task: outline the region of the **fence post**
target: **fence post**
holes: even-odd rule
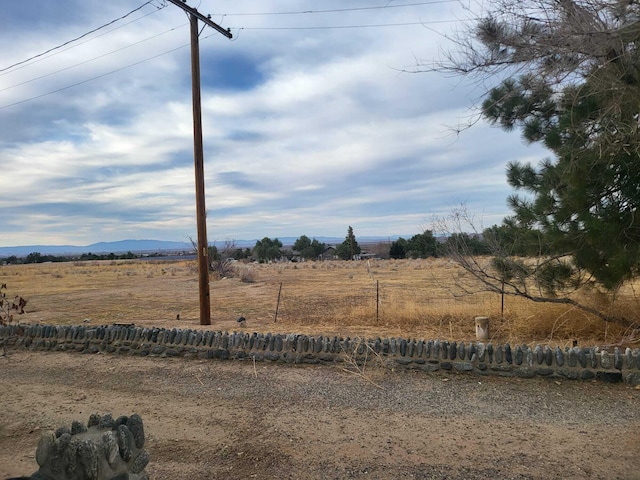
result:
[[[379,280],[377,280],[376,283],[376,324],[378,323],[379,319]]]
[[[282,282],[281,281],[279,288],[277,302],[274,319],[274,324],[277,320],[277,319],[279,307],[281,295],[282,286]]]

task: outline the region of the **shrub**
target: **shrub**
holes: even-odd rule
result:
[[[11,301],[6,294],[7,285],[3,283],[0,287],[0,325],[6,325],[12,322],[14,314],[24,314],[24,308],[28,302],[25,299],[17,295]]]
[[[240,270],[239,274],[240,280],[244,283],[255,283],[257,280],[257,273],[251,268],[246,267],[241,269]]]

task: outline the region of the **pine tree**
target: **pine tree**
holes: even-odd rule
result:
[[[353,228],[349,225],[347,235],[344,241],[336,247],[336,254],[340,259],[347,260],[353,260],[355,255],[361,254],[361,249],[357,242],[356,238],[353,232]]]
[[[508,181],[520,194],[507,199],[515,215],[504,220],[505,230],[520,237],[539,241],[537,250],[540,254],[571,260],[554,272],[565,277],[569,266],[575,275],[586,272],[600,285],[612,290],[640,273],[640,164],[638,159],[640,148],[640,4],[636,2],[605,0],[559,1],[553,0],[499,0],[488,5],[482,13],[483,18],[471,22],[461,35],[453,37],[460,50],[435,69],[488,78],[496,74],[508,79],[490,91],[482,105],[482,114],[490,121],[507,130],[519,129],[527,142],[540,142],[553,154],[536,166],[514,162],[508,165]],[[519,243],[523,251],[537,248]]]

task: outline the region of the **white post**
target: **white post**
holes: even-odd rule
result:
[[[477,316],[479,317],[475,317],[476,339],[479,340],[489,340],[489,317],[481,316]]]

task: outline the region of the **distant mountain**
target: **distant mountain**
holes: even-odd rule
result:
[[[118,253],[131,251],[132,252],[150,252],[173,251],[192,250],[192,244],[185,242],[179,242],[152,240],[124,240],[112,242],[101,242],[90,245],[83,248],[89,248],[92,253]]]
[[[180,242],[153,240],[123,240],[111,242],[100,242],[85,246],[65,245],[37,245],[0,247],[0,258],[14,255],[19,257],[23,257],[35,252],[45,255],[80,255],[84,253],[104,254],[109,253],[119,254],[128,252],[139,253],[154,253],[192,251],[194,246],[187,242]],[[399,235],[383,237],[369,236],[355,237],[359,244],[364,245],[398,240]],[[343,242],[345,237],[310,237],[329,245],[335,245]],[[258,240],[234,240],[233,243],[236,248],[253,248]],[[290,248],[299,237],[278,237],[285,248]],[[224,246],[226,242],[222,241],[210,242],[219,248]],[[411,234],[403,238],[411,238]]]
[[[0,257],[6,257],[14,255],[20,257],[25,256],[33,252],[38,252],[44,255],[79,255],[86,253],[102,254],[107,253],[146,252],[162,252],[167,251],[171,252],[192,250],[191,244],[184,242],[179,242],[152,240],[122,240],[124,241],[106,242],[100,242],[85,246],[63,245],[39,245],[0,247]]]

